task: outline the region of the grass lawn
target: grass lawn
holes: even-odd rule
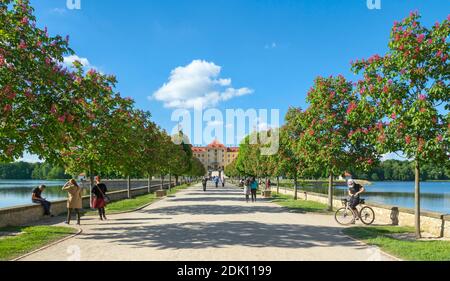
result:
[[[344,233],[352,237],[363,241],[370,245],[379,246],[383,251],[405,260],[416,261],[450,261],[450,241],[422,241],[402,240],[388,236],[390,235],[401,234],[414,233],[414,229],[409,227],[382,226],[376,226],[372,227],[356,227],[345,229]]]
[[[124,212],[131,211],[152,203],[158,200],[158,199],[154,193],[144,195],[135,197],[136,198],[122,200],[110,203],[105,209],[106,215],[120,212]],[[168,190],[168,195],[172,195],[181,190],[185,189],[189,187],[189,185],[183,185],[173,188],[172,188],[170,192]],[[88,211],[85,215],[98,215],[97,211]]]
[[[283,207],[285,207],[296,212],[306,213],[310,212],[321,213],[331,213],[327,210],[328,206],[324,204],[312,201],[298,200],[294,200],[294,197],[289,195],[279,194],[273,194],[273,202]]]
[[[178,192],[182,190],[186,189],[192,185],[185,184],[183,185],[181,185],[177,187],[172,188],[170,189],[172,190],[168,191],[168,196],[173,195]]]
[[[13,259],[37,249],[38,249],[48,244],[61,239],[77,232],[77,229],[66,227],[44,226],[35,226],[31,227],[16,227],[0,228],[0,233],[5,232],[22,233],[16,236],[7,236],[2,238],[0,234],[0,261],[5,261]]]

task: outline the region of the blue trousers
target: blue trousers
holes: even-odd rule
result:
[[[44,211],[44,215],[50,215],[51,202],[44,200],[33,200],[33,203],[39,204],[43,207]]]

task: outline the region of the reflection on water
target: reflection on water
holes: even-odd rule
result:
[[[414,182],[376,182],[372,185],[366,186],[366,192],[362,197],[371,202],[407,208],[414,208]],[[425,182],[421,184],[421,201],[422,209],[441,213],[450,214],[450,182]],[[303,190],[313,192],[327,194],[327,187],[323,186],[308,186],[306,187],[302,187]],[[338,197],[347,197],[347,191],[345,187],[336,187],[333,194]]]

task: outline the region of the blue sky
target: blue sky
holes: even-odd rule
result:
[[[235,94],[232,98],[216,100],[214,106],[222,110],[228,108],[255,108],[280,109],[282,118],[290,105],[306,107],[305,96],[315,77],[321,75],[342,74],[351,79],[357,79],[349,72],[349,61],[385,52],[390,31],[394,21],[405,17],[413,10],[417,10],[422,14],[424,22],[430,25],[447,17],[450,5],[448,0],[381,0],[381,10],[368,10],[366,0],[346,0],[336,1],[324,0],[296,1],[268,0],[198,0],[184,1],[166,0],[162,1],[146,0],[111,1],[107,0],[81,0],[81,10],[69,10],[66,6],[66,0],[31,0],[35,8],[39,26],[47,26],[52,34],[70,35],[71,45],[79,57],[87,59],[90,65],[103,72],[117,75],[119,82],[117,89],[124,95],[134,98],[139,108],[152,111],[154,121],[170,131],[175,125],[170,119],[173,108],[166,108],[163,100],[149,99],[168,81],[172,70],[178,67],[186,67],[196,60],[219,67],[216,79],[232,79],[220,87],[222,91],[248,89],[242,96]]]

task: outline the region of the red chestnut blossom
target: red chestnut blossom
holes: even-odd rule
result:
[[[412,141],[411,136],[406,136],[405,139],[405,141],[407,145],[411,144],[411,139]]]
[[[50,113],[51,112],[53,114],[55,114],[57,111],[56,106],[54,103],[51,107]]]
[[[3,109],[5,112],[10,112],[12,110],[12,106],[10,104],[6,104]]]
[[[21,20],[21,24],[26,25],[30,22],[29,21],[27,17],[25,17]]]
[[[27,47],[27,46],[25,42],[26,41],[21,40],[21,41],[19,45],[19,49],[26,49]]]
[[[425,37],[425,35],[423,34],[419,34],[417,37],[417,39],[418,43],[422,43]]]

